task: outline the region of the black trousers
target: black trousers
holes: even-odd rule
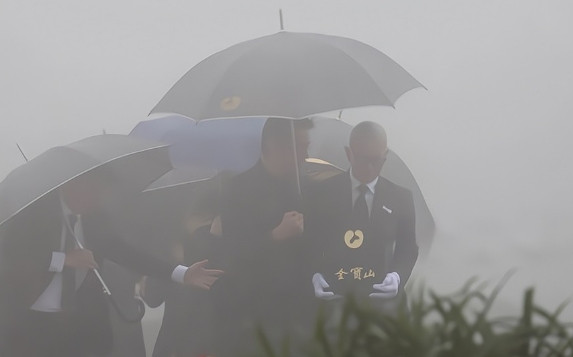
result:
[[[21,315],[19,319],[14,321],[8,326],[4,332],[3,345],[3,357],[54,357],[58,356],[65,357],[83,357],[82,348],[78,342],[77,333],[76,319],[73,314],[61,312],[39,312],[31,310]]]

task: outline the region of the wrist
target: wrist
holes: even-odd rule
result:
[[[188,270],[188,266],[179,265],[173,269],[171,276],[171,280],[177,283],[179,283],[183,284],[185,281],[185,276]]]

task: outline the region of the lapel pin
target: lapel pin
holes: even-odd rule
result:
[[[390,214],[392,213],[392,210],[383,205],[382,208],[387,212]]]

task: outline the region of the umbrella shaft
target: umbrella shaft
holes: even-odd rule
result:
[[[94,268],[93,270],[96,276],[102,285],[103,291],[105,295],[111,296],[111,293],[105,282],[97,269]]]
[[[102,285],[103,291],[106,295],[111,296],[111,293],[107,285],[103,279],[101,275],[98,270],[99,269],[93,268],[95,269],[92,269],[98,279]],[[74,234],[74,236],[77,246],[81,249],[85,249],[81,242],[78,239]]]
[[[300,174],[300,173],[298,160],[299,161],[298,157],[296,141],[294,124],[294,120],[290,119],[291,129],[291,135],[293,147],[293,153],[295,161],[296,185],[297,183],[297,192],[300,197],[301,193]]]

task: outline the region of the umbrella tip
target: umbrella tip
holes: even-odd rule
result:
[[[282,9],[279,8],[279,14],[280,26],[280,30],[283,31],[284,31],[284,27],[283,16]]]
[[[18,143],[16,143],[16,145],[20,153],[26,162],[28,162],[29,161],[27,157],[24,153],[22,149]]]

